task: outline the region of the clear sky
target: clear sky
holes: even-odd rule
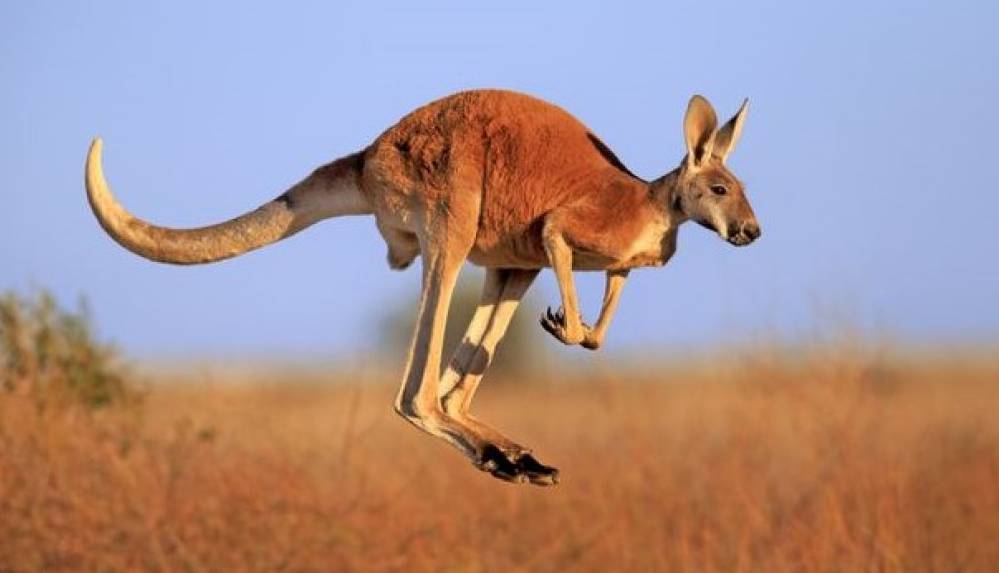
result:
[[[493,2],[484,8],[456,2],[349,3],[91,2],[32,1],[0,3],[0,198],[0,289],[47,287],[68,303],[85,294],[104,334],[135,356],[294,353],[340,356],[373,349],[383,307],[417,301],[419,272],[391,273],[384,262],[384,246],[370,218],[333,219],[279,244],[221,264],[186,268],[154,264],[122,250],[101,232],[85,203],[82,163],[91,136],[105,137],[105,171],[119,199],[137,215],[162,225],[183,226],[217,222],[266,201],[321,163],[361,148],[413,107],[459,89],[502,86],[557,102],[592,127],[635,173],[651,179],[675,167],[683,154],[681,119],[689,96],[704,93],[725,119],[747,95],[752,102],[742,139],[728,163],[744,181],[765,233],[756,245],[737,250],[694,224],[682,228],[678,254],[666,268],[633,272],[608,339],[609,352],[709,343],[774,331],[791,338],[822,328],[840,314],[875,331],[928,342],[995,340],[999,335],[999,193],[994,167],[999,149],[999,4],[992,2],[647,2]],[[590,274],[580,281],[585,313],[592,318],[598,309],[602,277]],[[558,303],[554,280],[548,271],[536,287],[543,303]]]

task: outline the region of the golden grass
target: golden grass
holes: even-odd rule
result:
[[[390,411],[395,388],[386,383],[303,384],[290,380],[271,385],[207,382],[192,374],[187,384],[153,384],[143,406],[88,411],[79,408],[41,409],[22,396],[0,393],[0,571],[779,571],[995,571],[999,566],[999,362],[987,359],[890,359],[825,347],[801,353],[759,351],[691,366],[525,385],[486,383],[477,401],[479,414],[535,448],[540,458],[561,468],[563,483],[553,490],[507,485],[479,472],[456,453],[405,424]]]

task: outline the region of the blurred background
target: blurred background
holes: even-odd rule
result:
[[[733,249],[696,225],[682,228],[679,252],[667,268],[634,273],[603,352],[607,357],[649,348],[692,348],[761,333],[796,339],[833,315],[873,333],[927,343],[976,342],[999,335],[999,271],[991,241],[999,197],[990,169],[996,150],[999,43],[991,32],[999,8],[989,2],[790,5],[785,3],[646,3],[625,8],[613,2],[509,3],[484,8],[443,4],[295,3],[289,5],[103,2],[84,5],[36,2],[0,6],[0,126],[0,169],[6,180],[0,212],[0,287],[50,287],[63,302],[86,296],[100,319],[100,329],[133,356],[147,358],[282,356],[335,361],[379,348],[383,313],[415,305],[420,272],[391,273],[384,262],[384,245],[369,218],[334,219],[279,244],[233,261],[182,269],[148,262],[123,251],[102,233],[85,204],[81,165],[91,137],[105,138],[105,171],[118,197],[135,214],[162,225],[189,226],[217,222],[268,200],[324,162],[362,148],[412,108],[457,90],[492,86],[524,91],[557,103],[590,125],[638,175],[651,179],[675,167],[683,155],[681,116],[692,93],[705,94],[725,118],[748,96],[752,104],[743,139],[729,163],[745,183],[766,235],[749,249]],[[597,312],[603,278],[591,273],[579,278],[587,317]],[[547,271],[535,287],[535,307],[558,302],[554,279]],[[470,268],[465,274],[476,290],[482,272]]]
[[[564,2],[491,4],[335,2],[38,2],[0,2],[0,360],[0,571],[993,571],[999,558],[999,269],[993,238],[999,195],[993,172],[999,129],[999,5],[994,2],[678,3]],[[124,251],[100,230],[83,195],[83,159],[92,136],[105,138],[105,172],[119,199],[140,218],[180,228],[218,222],[267,201],[323,163],[361,149],[411,109],[457,90],[480,87],[516,89],[558,103],[593,129],[635,173],[650,180],[676,167],[683,154],[681,120],[690,95],[701,92],[725,120],[747,96],[752,102],[743,136],[728,165],[743,179],[765,234],[751,248],[734,249],[695,224],[681,228],[678,252],[667,267],[633,272],[603,349],[562,348],[536,325],[541,309],[559,302],[554,277],[547,270],[536,283],[482,388],[474,411],[562,470],[562,485],[546,489],[503,484],[398,419],[391,410],[419,288],[419,271],[390,272],[383,243],[370,218],[340,218],[238,259],[196,268],[154,264]],[[449,338],[462,331],[482,280],[482,270],[465,267]],[[584,315],[592,322],[599,308],[603,275],[578,273]]]

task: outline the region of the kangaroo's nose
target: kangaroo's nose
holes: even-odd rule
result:
[[[755,240],[761,236],[761,231],[757,223],[745,223],[742,228],[743,232],[752,240]]]

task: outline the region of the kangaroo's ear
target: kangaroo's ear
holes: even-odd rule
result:
[[[710,157],[714,143],[714,137],[717,124],[717,116],[710,103],[700,95],[694,95],[689,102],[684,121],[684,129],[687,152],[686,162],[689,168],[698,169]]]
[[[743,103],[735,115],[723,126],[718,131],[715,137],[712,154],[724,163],[739,139],[742,129],[748,108],[749,102],[748,97]]]

